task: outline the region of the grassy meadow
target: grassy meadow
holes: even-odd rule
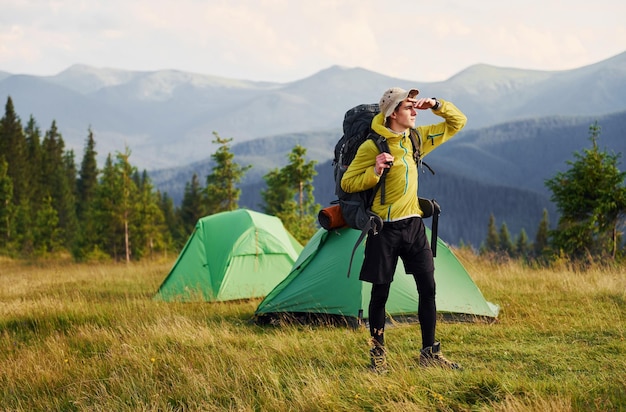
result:
[[[173,263],[173,259],[132,264],[109,263],[77,264],[66,262],[26,263],[0,258],[0,411],[449,411],[626,411],[626,268],[595,268],[580,272],[564,267],[534,270],[515,262],[493,262],[459,250],[459,257],[487,299],[502,307],[496,324],[439,322],[438,335],[445,355],[465,367],[462,371],[417,368],[416,359],[420,344],[418,325],[394,324],[386,333],[391,371],[382,377],[368,372],[368,332],[363,328],[292,326],[258,326],[250,321],[259,300],[228,303],[164,303],[151,298]]]

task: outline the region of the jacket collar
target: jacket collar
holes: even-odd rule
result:
[[[388,140],[399,140],[406,136],[407,131],[399,133],[391,130],[385,126],[384,121],[384,116],[381,112],[373,118],[371,126],[372,130],[376,133],[382,136]]]

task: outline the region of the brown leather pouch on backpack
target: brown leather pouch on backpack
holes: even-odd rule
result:
[[[322,209],[318,214],[318,220],[320,224],[324,229],[329,230],[338,229],[347,226],[342,214],[341,209],[339,204],[335,204]]]

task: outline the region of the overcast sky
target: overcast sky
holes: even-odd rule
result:
[[[364,68],[386,75],[417,81],[444,80],[473,64],[482,63],[503,67],[545,70],[566,70],[592,64],[626,51],[626,2],[615,0],[425,0],[372,1],[367,0],[118,0],[0,0],[0,70],[16,74],[53,75],[77,63],[98,67],[147,71],[171,69],[238,79],[288,82],[304,78],[333,65]]]

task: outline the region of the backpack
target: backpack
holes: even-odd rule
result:
[[[335,194],[344,220],[349,227],[366,232],[372,231],[376,235],[383,225],[382,220],[370,210],[376,193],[379,188],[383,189],[382,194],[384,198],[384,182],[388,169],[384,169],[383,174],[375,187],[361,192],[347,193],[341,187],[341,180],[348,167],[353,160],[359,148],[366,140],[371,139],[375,142],[380,152],[389,152],[389,146],[384,138],[374,133],[371,129],[371,122],[373,118],[379,111],[379,104],[363,104],[348,110],[345,114],[343,124],[343,135],[335,145],[333,162],[335,185]]]
[[[371,121],[380,111],[378,104],[362,104],[348,110],[345,114],[343,124],[343,135],[335,145],[333,162],[336,200],[332,202],[330,207],[321,210],[318,219],[322,227],[328,230],[346,225],[362,232],[353,249],[348,270],[349,275],[355,251],[366,235],[371,232],[374,236],[383,228],[383,220],[370,209],[378,189],[381,190],[381,203],[385,203],[385,178],[389,169],[384,169],[378,184],[372,188],[361,192],[347,193],[341,187],[341,180],[348,167],[353,160],[359,148],[366,140],[371,139],[375,142],[380,152],[389,152],[389,147],[385,138],[371,131]],[[425,217],[434,216],[433,227],[440,212],[440,208],[436,201],[420,198],[420,207],[425,213]],[[417,165],[423,164],[434,174],[433,170],[425,163],[421,161],[421,138],[417,130],[412,130],[410,135],[414,150],[414,157]],[[436,228],[431,243],[435,246],[432,254],[436,254]]]

